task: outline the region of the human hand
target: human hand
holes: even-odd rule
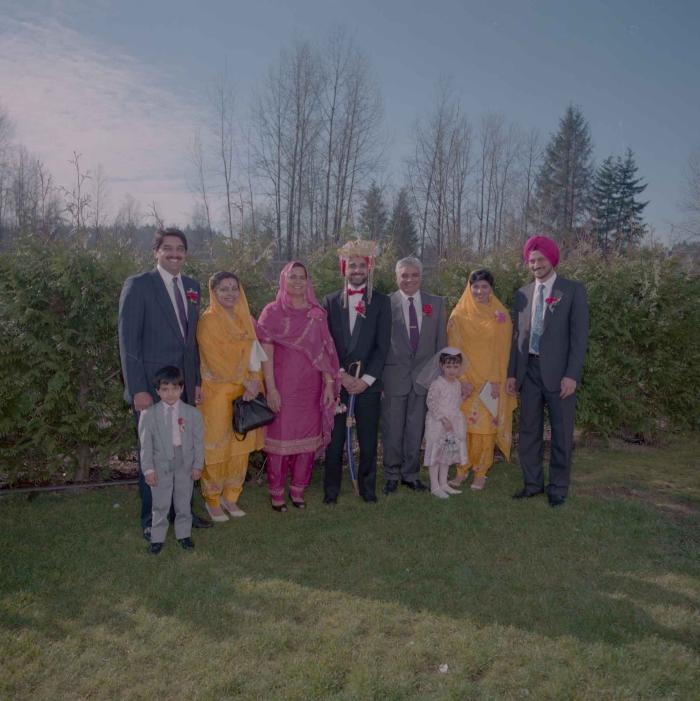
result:
[[[517,396],[517,383],[516,378],[507,378],[506,385],[505,389],[507,394],[511,396]]]
[[[155,471],[150,471],[144,474],[144,480],[147,485],[154,488],[157,484],[157,475]]]
[[[500,389],[498,384],[493,382],[491,382],[491,397],[494,399],[498,399],[500,395]]]
[[[353,391],[352,389],[351,394],[360,394],[364,392],[369,386],[369,384],[363,380],[358,378],[359,379],[355,379]]]
[[[140,412],[151,406],[153,404],[153,400],[151,396],[148,392],[137,392],[134,396],[134,408],[136,412]]]
[[[356,379],[351,375],[345,372],[340,375],[341,380],[341,384],[350,394],[352,391],[352,387],[354,386]]]
[[[472,393],[474,388],[472,384],[468,382],[464,381],[460,381],[461,389],[461,396],[463,400],[468,398]]]
[[[281,396],[279,392],[276,388],[269,388],[267,392],[267,398],[268,404],[272,410],[276,413],[280,411],[281,405]]]
[[[202,470],[200,469],[192,469],[192,473],[191,471],[193,481],[196,481],[200,479],[202,474]]]
[[[195,391],[194,395],[195,405],[197,406],[201,404],[203,400],[203,396],[201,386],[195,386]]]
[[[564,399],[571,395],[575,393],[577,385],[576,381],[571,378],[563,377],[561,381],[560,387],[561,389],[560,394],[560,398]]]
[[[440,421],[444,429],[448,432],[452,432],[453,430],[453,426],[450,420],[445,417],[441,417]]]
[[[256,397],[259,391],[259,382],[255,379],[249,379],[243,381],[243,385],[245,389],[243,396],[243,401],[250,401]]]
[[[323,404],[326,409],[327,409],[333,406],[336,400],[333,383],[324,383]]]

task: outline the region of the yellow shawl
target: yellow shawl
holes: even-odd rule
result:
[[[473,394],[461,406],[469,432],[484,434],[496,434],[497,445],[505,456],[509,459],[512,440],[512,413],[516,404],[515,398],[506,394],[505,389],[512,335],[512,325],[509,313],[492,292],[488,304],[475,302],[468,284],[459,301],[451,313],[447,326],[448,344],[460,349],[467,362],[464,374],[460,377],[474,386]],[[486,382],[498,383],[499,389],[498,416],[494,418],[477,397]]]

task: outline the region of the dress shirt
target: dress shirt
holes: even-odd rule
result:
[[[184,330],[181,323],[174,291],[173,280],[174,276],[169,272],[159,265],[157,265],[157,269],[164,283],[172,304],[177,319],[184,337],[185,335]],[[177,284],[180,290],[185,309],[185,314],[188,318],[188,305],[181,274],[177,276],[178,280]]]
[[[354,329],[358,313],[356,307],[359,301],[362,301],[363,305],[367,306],[366,300],[364,299],[365,295],[348,295],[348,305],[349,317],[350,333],[352,334]],[[376,378],[367,374],[363,374],[360,379],[362,379],[369,387],[374,383]],[[358,287],[348,284],[348,290],[357,290],[366,288],[366,285]]]
[[[399,292],[401,297],[403,316],[407,331],[410,338],[409,307],[409,295],[406,295],[401,289]],[[420,332],[422,325],[422,303],[420,289],[415,294],[411,295],[413,299],[417,317],[418,325],[418,331]]]
[[[535,318],[535,314],[540,287],[544,285],[544,292],[543,299],[545,300],[552,296],[552,291],[557,276],[554,272],[549,279],[542,283],[538,281],[535,282],[534,291],[531,306],[531,323],[530,328],[534,328]],[[543,319],[548,305],[545,301],[542,308],[542,319]]]

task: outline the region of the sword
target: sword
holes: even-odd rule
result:
[[[352,436],[352,432],[355,421],[354,413],[356,394],[350,394],[348,404],[346,419],[346,449],[348,469],[355,493],[359,496],[359,492],[353,453]],[[361,362],[357,361],[349,366],[349,369],[355,366],[354,378],[359,378],[360,374]]]

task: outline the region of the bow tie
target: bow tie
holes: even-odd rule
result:
[[[348,288],[348,295],[351,296],[355,294],[364,294],[366,290],[366,288],[357,289],[357,290],[352,289]]]

